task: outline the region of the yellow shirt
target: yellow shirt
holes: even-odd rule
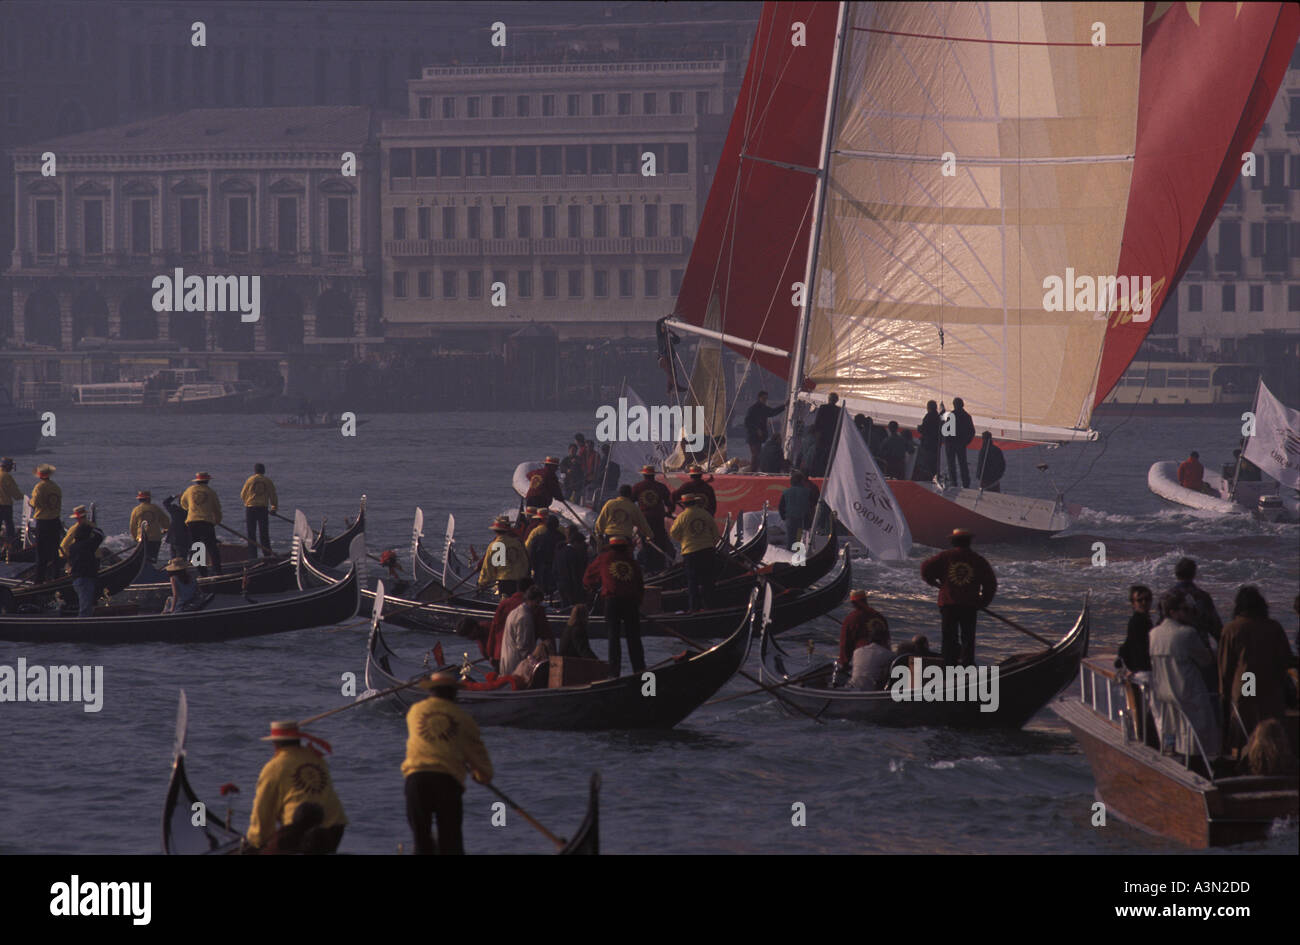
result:
[[[500,580],[516,580],[529,575],[529,562],[527,552],[523,544],[515,535],[499,535],[487,548],[482,561],[478,582],[479,586],[488,586]],[[506,557],[504,566],[493,565],[493,558],[499,546],[504,547]]]
[[[0,505],[12,505],[22,498],[22,493],[12,475],[7,471],[0,471]]]
[[[467,712],[449,700],[431,697],[412,706],[407,713],[408,736],[405,759],[401,767],[403,775],[426,771],[450,774],[463,785],[467,767],[479,772],[484,781],[491,781],[493,768],[476,722]]]
[[[187,488],[179,500],[180,507],[187,512],[186,524],[198,521],[220,524],[222,520],[221,507],[215,492],[207,485],[196,483]]]
[[[715,519],[704,507],[696,505],[688,508],[676,517],[670,530],[670,537],[680,544],[683,555],[709,548],[715,547],[721,536]]]
[[[170,516],[163,510],[151,502],[141,502],[132,509],[129,521],[129,532],[133,540],[138,540],[142,521],[146,527],[146,539],[150,541],[161,541],[163,530],[170,525]]]
[[[68,554],[68,550],[73,543],[77,538],[80,531],[83,527],[88,529],[92,527],[87,523],[79,523],[67,529],[59,546],[59,552],[60,556],[66,559]]]
[[[327,828],[347,823],[341,803],[334,789],[327,761],[307,746],[289,746],[279,747],[260,773],[247,836],[249,843],[257,847],[265,846],[273,837],[279,825],[292,823],[294,812],[302,803],[311,802],[320,805],[324,811],[322,827]]]
[[[61,488],[51,480],[43,479],[34,484],[28,504],[33,508],[33,518],[37,520],[59,520],[62,515],[62,495]]]
[[[596,535],[619,536],[631,539],[633,535],[633,528],[638,528],[644,537],[652,534],[650,527],[638,504],[631,499],[619,496],[606,502],[598,516],[595,525]]]
[[[245,507],[264,508],[262,507],[278,508],[278,498],[274,484],[268,477],[260,474],[255,474],[247,479],[241,490],[240,496]]]

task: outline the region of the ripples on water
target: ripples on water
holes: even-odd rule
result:
[[[669,733],[540,733],[486,729],[500,787],[558,834],[570,833],[582,819],[589,771],[602,771],[602,846],[607,852],[974,853],[1175,852],[1182,848],[1117,824],[1100,831],[1088,825],[1093,788],[1089,766],[1066,728],[1048,711],[1014,734],[890,729],[788,717],[765,697],[750,697],[703,708]],[[258,740],[273,717],[305,717],[342,703],[341,674],[364,672],[365,623],[213,645],[88,647],[0,644],[0,663],[101,663],[105,669],[105,708],[93,715],[74,705],[3,704],[0,852],[156,852],[178,688],[190,694],[190,780],[219,816],[225,811],[216,786],[231,780],[241,785],[235,824],[242,827],[268,747]],[[237,491],[255,461],[266,462],[287,515],[296,505],[335,533],[367,492],[369,549],[397,548],[405,561],[414,506],[426,509],[426,535],[441,536],[447,512],[455,512],[460,545],[484,546],[491,517],[514,502],[508,478],[520,460],[560,452],[576,430],[593,431],[590,414],[457,414],[376,416],[351,440],[331,432],[283,431],[261,417],[173,418],[132,414],[60,414],[60,437],[40,458],[57,464],[66,507],[96,500],[100,522],[125,542],[125,523],[138,488],[151,488],[156,499],[181,490],[198,469],[211,472],[231,525],[242,526]],[[1029,548],[983,547],[1000,577],[997,611],[1053,639],[1067,631],[1089,591],[1095,608],[1092,653],[1114,652],[1124,632],[1127,584],[1169,585],[1173,562],[1185,553],[1199,558],[1202,582],[1226,614],[1239,584],[1258,582],[1292,640],[1297,622],[1288,605],[1300,582],[1297,528],[1171,508],[1145,489],[1148,465],[1198,449],[1210,469],[1232,456],[1235,420],[1101,421],[1111,442],[1009,453],[1008,490],[1050,497],[1053,488],[1032,466],[1043,459],[1061,486],[1081,479],[1068,495],[1085,509],[1069,533]],[[382,854],[408,844],[400,770],[406,732],[401,716],[384,705],[368,705],[311,726],[334,745],[331,767],[350,820],[344,851]],[[926,549],[917,548],[907,564],[856,562],[858,580],[888,617],[896,640],[922,631],[939,643],[933,594],[915,574]],[[504,829],[490,826],[491,793],[471,784],[466,793],[466,846],[474,852],[548,852],[549,843],[512,812]],[[982,616],[978,648],[988,660],[1036,649],[1038,644]],[[788,633],[796,666],[810,638],[822,654],[834,649],[840,612]],[[1295,852],[1298,835],[1293,824],[1266,841],[1233,851]],[[387,635],[398,652],[423,652],[431,637],[393,628]],[[649,661],[681,647],[650,639]],[[1106,543],[1107,567],[1091,566],[1096,540]],[[806,805],[806,828],[790,824],[795,802]],[[273,538],[284,545],[289,526],[272,520]],[[754,688],[738,677],[720,695]],[[460,640],[446,638],[447,656],[461,652]]]

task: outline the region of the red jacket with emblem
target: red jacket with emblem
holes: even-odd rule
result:
[[[921,565],[921,578],[931,585],[939,587],[938,606],[950,605],[976,607],[986,607],[993,601],[997,586],[996,578],[990,565],[984,558],[969,548],[953,548],[930,557]]]
[[[868,645],[871,641],[871,636],[877,625],[888,629],[887,619],[863,601],[854,601],[850,612],[842,621],[839,658],[841,665],[848,667],[851,663],[854,651],[859,647]]]
[[[644,479],[632,486],[632,496],[657,534],[662,534],[664,530],[664,522],[671,500],[671,494],[666,485],[660,481]]]
[[[682,500],[683,495],[696,493],[705,495],[704,506],[711,515],[716,515],[717,509],[716,493],[710,484],[701,480],[689,479],[671,494],[672,505],[686,505]]]
[[[644,587],[641,569],[625,546],[604,552],[591,562],[584,575],[583,585],[592,590],[599,588],[603,597],[635,600],[639,606],[644,596]]]
[[[532,504],[549,504],[550,500],[562,500],[564,496],[562,488],[557,475],[555,466],[544,466],[532,469],[528,472],[529,486],[526,496],[526,503],[530,500],[546,500],[545,503],[537,502]]]

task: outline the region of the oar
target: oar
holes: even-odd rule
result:
[[[366,696],[344,706],[336,708],[300,721],[299,725],[305,725],[341,712],[372,700],[416,685],[428,678],[428,674],[423,674],[413,680]],[[374,600],[372,605],[371,626],[372,633],[377,629],[381,621],[385,599],[385,592],[382,580],[377,583]]]
[[[985,607],[983,610],[991,616],[1046,645],[1050,648],[1055,645],[1053,642],[1034,632],[992,611]]]
[[[248,542],[247,536],[240,533],[222,523],[214,523],[215,525],[238,537],[246,543]],[[275,555],[276,553],[268,547],[257,542],[252,542],[258,547],[269,555]]]
[[[765,691],[770,691],[801,682],[808,673],[804,673],[792,677],[781,682],[759,688],[714,699],[703,704],[707,706],[723,703],[748,696],[755,695]]]
[[[544,835],[559,848],[563,848],[567,843],[567,841],[553,834],[504,793],[490,782],[481,782],[486,787],[517,812],[529,823]]]

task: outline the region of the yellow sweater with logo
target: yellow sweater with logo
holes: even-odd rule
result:
[[[133,539],[138,540],[142,522],[146,527],[146,539],[150,541],[161,541],[163,530],[170,525],[170,516],[161,508],[150,502],[141,502],[132,509],[129,521],[129,533]]]
[[[264,508],[262,507],[278,508],[278,498],[274,484],[268,477],[260,474],[254,474],[247,479],[241,490],[240,497],[245,507]]]
[[[642,536],[651,536],[651,530],[649,524],[639,506],[634,500],[619,496],[606,502],[596,520],[595,531],[597,535],[632,537],[634,527],[640,530]]]
[[[278,748],[271,760],[264,766],[259,777],[247,837],[250,844],[257,847],[265,846],[277,832],[277,824],[286,825],[292,822],[294,813],[303,802],[314,802],[324,809],[324,819],[321,826],[326,828],[347,823],[341,803],[334,789],[328,765],[325,759],[307,746],[290,746]]]
[[[677,516],[670,530],[670,537],[680,545],[683,555],[714,547],[720,539],[720,533],[715,518],[705,509],[699,506],[692,506]]]
[[[408,736],[405,759],[400,769],[404,776],[423,771],[449,773],[463,785],[468,767],[479,772],[485,782],[493,777],[493,768],[476,722],[467,712],[449,700],[431,697],[412,706],[407,713]]]
[[[29,504],[33,510],[33,518],[37,520],[56,520],[62,517],[62,492],[60,487],[51,480],[43,479],[37,482],[33,488],[29,500]]]
[[[500,580],[516,580],[529,575],[529,561],[527,552],[523,544],[516,536],[507,534],[498,536],[488,547],[484,554],[478,580],[479,586],[488,586]],[[494,557],[500,558],[497,548],[503,548],[505,555],[505,565],[493,564]]]
[[[0,505],[13,505],[21,499],[23,494],[17,485],[13,476],[7,471],[0,471]]]
[[[206,485],[195,483],[187,488],[179,500],[180,507],[187,513],[186,523],[199,522],[207,522],[219,525],[222,521],[221,506],[215,491]]]

